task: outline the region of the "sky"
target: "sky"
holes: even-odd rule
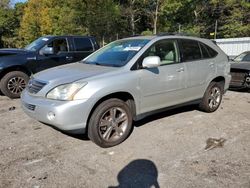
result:
[[[28,0],[26,0],[12,0],[13,3],[24,2]]]

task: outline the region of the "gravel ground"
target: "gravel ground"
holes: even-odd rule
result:
[[[27,117],[22,111],[19,100],[12,100],[0,95],[0,187],[29,187],[39,188],[46,187],[90,187],[99,188],[116,187],[166,187],[175,188],[196,187],[227,188],[250,187],[250,93],[229,91],[224,97],[220,110],[210,114],[198,111],[195,106],[191,106],[177,109],[151,116],[135,124],[135,128],[129,138],[121,144],[112,148],[104,149],[97,146],[82,136],[72,136],[64,134],[48,126]],[[210,138],[226,138],[224,145],[205,151],[206,142]]]

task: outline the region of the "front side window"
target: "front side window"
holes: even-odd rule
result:
[[[49,43],[48,46],[49,47],[53,47],[54,54],[58,54],[60,52],[68,52],[68,48],[67,41],[65,38],[60,38],[62,39],[56,39]]]
[[[150,56],[156,56],[160,57],[161,63],[163,65],[168,64],[175,63],[179,61],[178,53],[176,41],[170,40],[164,40],[157,42],[150,47],[143,56],[143,58]]]
[[[146,39],[128,39],[126,40],[121,40],[113,42],[104,47],[95,53],[93,54],[85,60],[84,59],[84,63],[91,64],[106,66],[110,66],[119,67],[126,65],[138,52],[144,46],[150,41]]]
[[[202,56],[199,45],[197,41],[191,40],[181,39],[183,40],[180,40],[181,51],[183,63],[184,62],[196,60],[200,60]]]

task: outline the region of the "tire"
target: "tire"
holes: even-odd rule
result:
[[[223,84],[219,82],[211,82],[208,87],[204,95],[200,104],[199,103],[199,107],[202,111],[210,113],[216,111],[219,107],[221,103],[222,99],[223,91]]]
[[[88,135],[91,141],[92,141],[99,146],[105,148],[114,146],[119,144],[125,140],[128,136],[131,130],[132,126],[132,114],[131,110],[125,102],[119,99],[110,99],[103,102],[99,105],[97,107],[92,114],[89,121],[88,128]]]
[[[1,80],[0,86],[2,93],[6,96],[10,98],[19,98],[21,93],[26,86],[27,82],[28,84],[29,77],[28,75],[20,71],[12,71],[14,72],[10,72],[5,75],[4,76]]]

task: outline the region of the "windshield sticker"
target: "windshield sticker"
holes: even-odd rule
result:
[[[142,48],[139,46],[131,46],[133,47],[128,47],[124,48],[124,51],[138,51]]]
[[[42,38],[43,41],[48,41],[50,39],[46,38]]]

